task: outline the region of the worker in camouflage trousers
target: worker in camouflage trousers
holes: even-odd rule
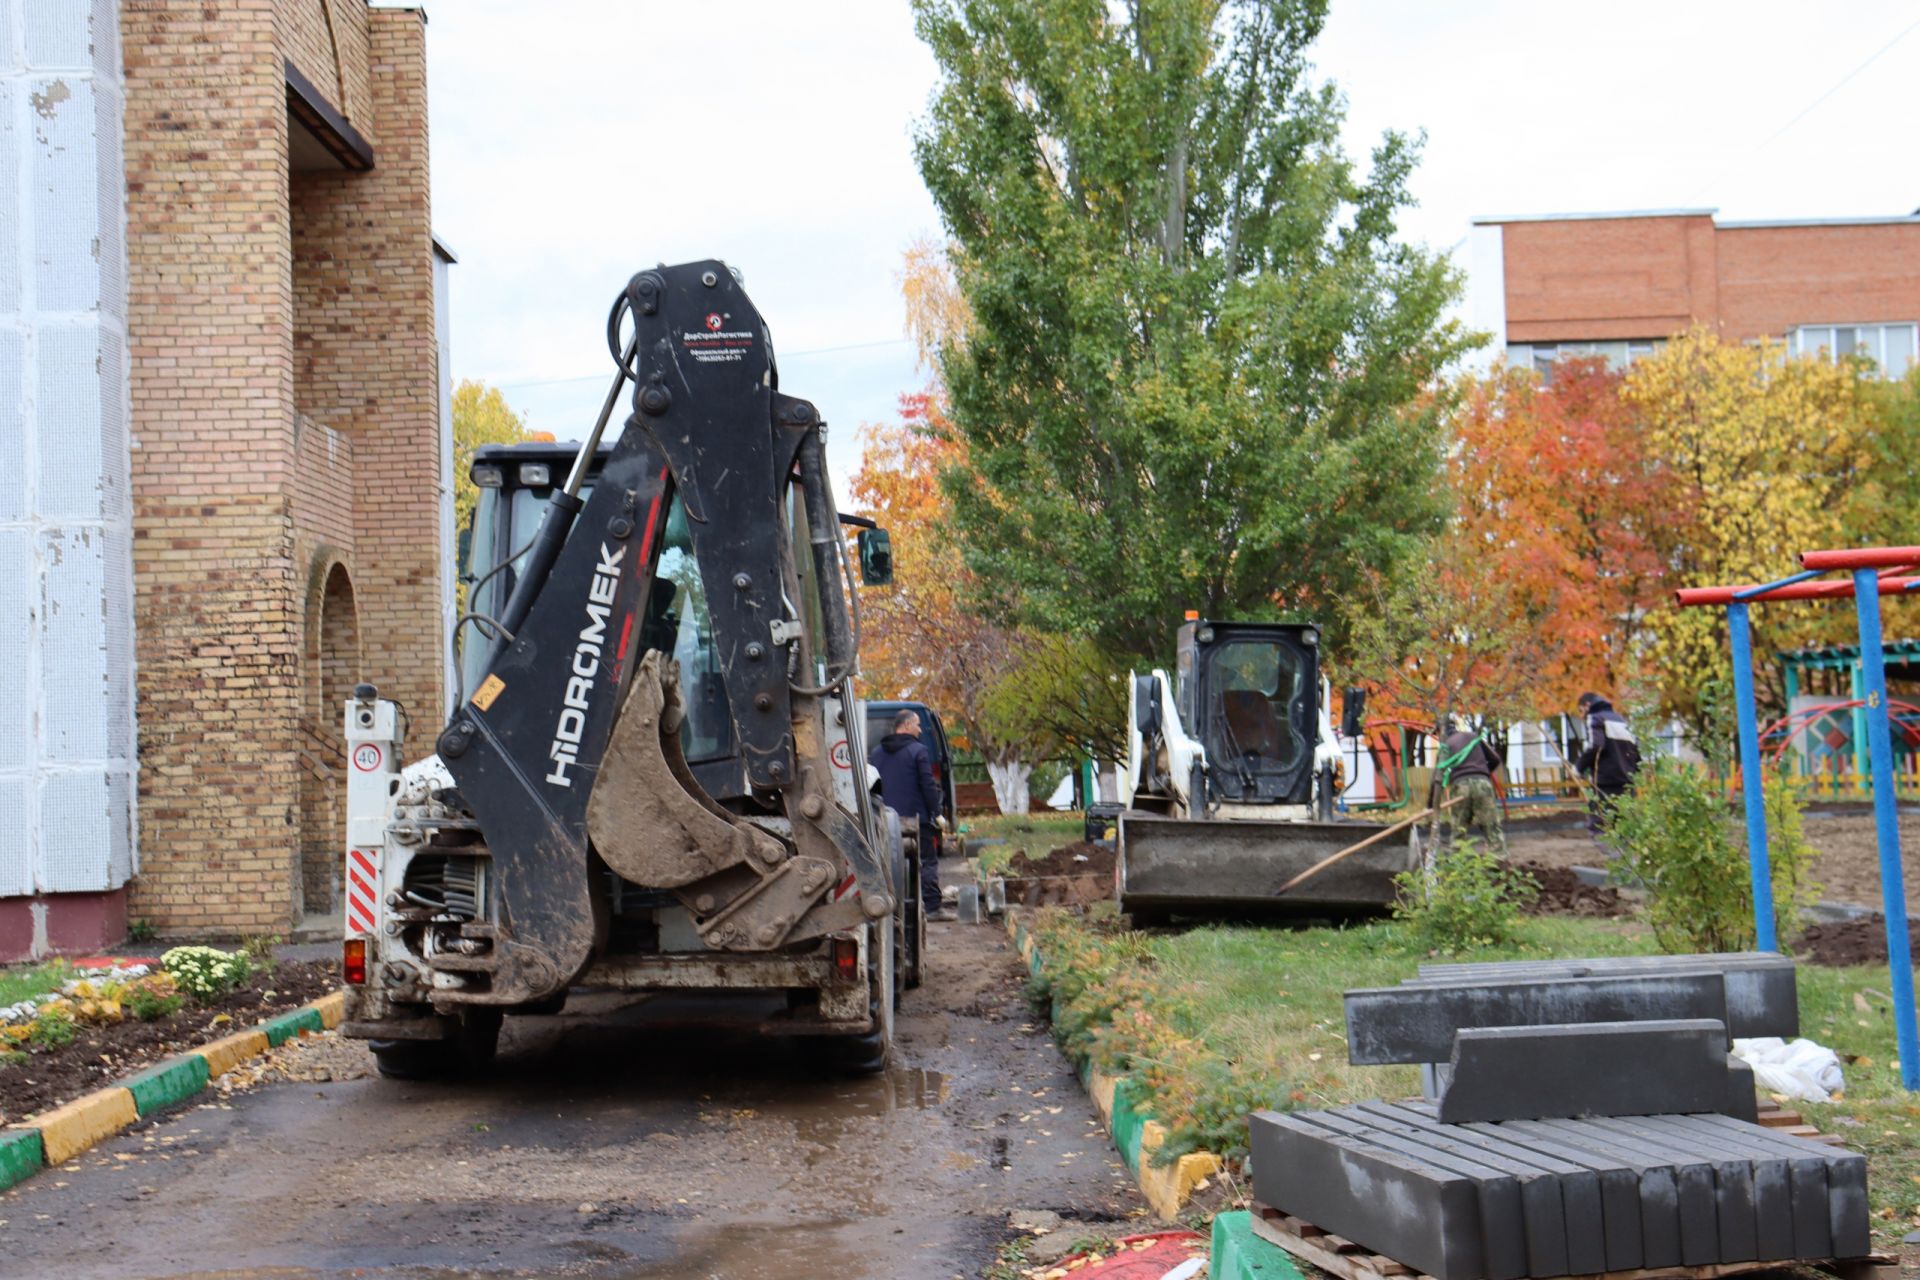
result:
[[[1503,756],[1486,730],[1452,729],[1443,739],[1439,766],[1445,801],[1457,801],[1435,819],[1444,817],[1450,843],[1462,833],[1477,827],[1487,848],[1503,859],[1507,853],[1500,802],[1493,784],[1493,773],[1503,766]]]

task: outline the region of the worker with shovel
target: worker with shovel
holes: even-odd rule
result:
[[[1493,773],[1503,765],[1503,754],[1490,742],[1487,728],[1473,731],[1458,726],[1444,736],[1434,779],[1452,806],[1444,813],[1449,839],[1477,825],[1488,848],[1503,859],[1507,852],[1500,803],[1493,784]]]

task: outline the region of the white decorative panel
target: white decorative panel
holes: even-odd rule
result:
[[[122,97],[117,5],[111,0],[0,0],[0,895],[111,890],[136,870],[131,534]]]

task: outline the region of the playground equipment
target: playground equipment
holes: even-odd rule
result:
[[[1920,568],[1920,546],[1809,551],[1801,554],[1802,571],[1768,584],[1680,589],[1675,600],[1680,607],[1718,606],[1727,609],[1739,732],[1739,750],[1758,949],[1777,951],[1762,780],[1763,763],[1755,704],[1749,608],[1756,601],[1854,599],[1858,624],[1874,810],[1896,1032],[1903,1086],[1920,1091],[1920,1029],[1917,1025],[1903,873],[1901,864],[1892,747],[1892,726],[1887,694],[1879,597],[1920,590],[1920,577],[1902,576]],[[1848,572],[1850,578],[1812,581],[1834,571]]]

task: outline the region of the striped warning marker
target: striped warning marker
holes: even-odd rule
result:
[[[379,878],[376,860],[373,851],[354,848],[348,850],[347,871],[348,887],[346,909],[346,924],[348,933],[372,934],[376,929],[376,909]]]

